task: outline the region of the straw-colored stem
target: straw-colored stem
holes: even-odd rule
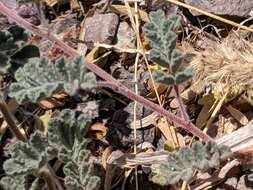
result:
[[[189,116],[185,108],[185,106],[180,95],[179,90],[177,85],[175,85],[173,86],[176,96],[176,98],[179,104],[179,108],[181,113],[181,115],[185,121],[189,122],[190,120],[189,121]]]
[[[24,133],[23,135],[20,130],[17,126],[12,115],[9,110],[7,105],[3,99],[4,98],[0,97],[0,109],[6,122],[7,123],[9,128],[13,134],[13,135],[17,137],[17,139],[23,141],[23,142],[27,142],[27,138]]]
[[[230,20],[224,18],[208,12],[199,8],[197,8],[193,6],[187,4],[176,0],[164,0],[166,1],[174,4],[185,8],[190,10],[195,11],[202,14],[217,20],[222,22],[233,26],[238,28],[243,29],[248,31],[253,32],[253,29],[241,24],[239,24]]]

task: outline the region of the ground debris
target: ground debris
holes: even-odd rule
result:
[[[85,36],[84,40],[89,48],[93,47],[95,42],[110,44],[112,44],[113,41],[118,27],[119,19],[117,15],[113,13],[108,13],[104,14],[94,14],[92,17],[86,18],[84,26],[85,30]]]

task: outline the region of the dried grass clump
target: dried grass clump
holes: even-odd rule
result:
[[[244,91],[252,87],[253,87],[253,44],[242,39],[235,34],[231,34],[221,42],[210,42],[209,47],[205,51],[201,52],[195,52],[195,57],[191,63],[193,66],[195,71],[194,78],[194,83],[205,84],[201,87],[207,86],[211,86],[214,94],[222,96],[226,94],[232,99]]]

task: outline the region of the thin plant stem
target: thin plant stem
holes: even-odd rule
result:
[[[42,167],[38,173],[39,176],[43,176],[41,177],[45,180],[47,184],[49,189],[52,190],[63,190],[63,188],[61,184],[57,178],[57,177],[54,173],[53,169],[47,164],[46,165]]]
[[[144,50],[139,33],[139,27],[138,30],[136,25],[137,25],[134,21],[133,14],[132,16],[131,8],[127,0],[124,0],[125,4],[127,8],[128,14],[131,22],[133,26],[133,28],[136,34],[137,40],[137,44],[138,44],[140,49]],[[146,66],[147,66],[148,71],[150,75],[151,82],[155,92],[159,105],[162,106],[161,100],[160,100],[158,92],[156,87],[155,82],[152,75],[150,67],[148,63],[148,60],[146,55],[142,50],[142,54],[144,58]],[[138,15],[138,12],[137,13]]]
[[[188,183],[185,181],[183,181],[181,188],[181,190],[186,190]]]
[[[55,174],[55,170],[50,166],[52,165],[47,164],[48,170],[50,174],[51,175],[53,180],[54,180],[54,184],[55,183],[58,190],[64,190],[61,183],[58,178],[59,177]]]
[[[20,129],[17,126],[14,120],[13,116],[10,112],[7,105],[3,99],[4,98],[0,97],[0,109],[6,122],[7,123],[9,128],[13,134],[18,140],[25,142],[27,142],[27,136],[26,138],[25,134],[21,133]]]
[[[135,99],[134,104],[134,131],[135,136],[134,134],[135,143],[134,148],[134,153],[137,154],[137,134],[136,123],[137,117],[136,119],[137,111],[137,102]],[[138,63],[140,54],[138,52],[136,56],[135,67],[134,79],[135,85],[135,92],[138,96],[138,78],[137,74],[138,70]],[[138,10],[138,6],[137,2],[134,3],[135,9],[135,25],[137,34],[135,35],[139,35],[139,23]],[[138,166],[135,166],[135,189],[137,190],[139,189],[138,182]],[[137,40],[137,49],[140,49],[140,42],[141,41]]]
[[[180,95],[179,90],[177,85],[174,85],[173,88],[175,92],[176,96],[176,98],[179,104],[179,108],[181,113],[181,115],[185,121],[189,122],[190,121],[189,116],[185,108],[185,106]]]
[[[139,55],[141,54],[137,53],[135,61],[134,70],[134,78],[135,88],[135,92],[138,96],[138,82],[137,73],[138,67]],[[135,141],[134,150],[135,155],[137,152],[137,150],[136,145],[137,147],[136,140],[137,136],[136,123],[137,117],[136,119],[137,111],[137,102],[135,99],[134,104],[134,121],[133,119],[134,125],[134,137]]]
[[[133,119],[134,125],[134,154],[137,154],[137,131],[136,127],[137,113],[137,106],[138,104],[136,100],[134,102],[134,121]],[[139,57],[139,55],[141,54],[137,53],[135,63],[135,71],[134,78],[135,88],[135,92],[138,96],[138,85],[137,72]],[[135,174],[136,190],[140,189],[138,187],[138,169],[136,165],[135,170]]]
[[[135,100],[139,103],[152,110],[166,117],[167,118],[180,126],[190,132],[204,141],[207,141],[211,139],[207,134],[203,133],[200,129],[193,125],[190,121],[186,121],[185,119],[181,118],[159,106],[160,105],[155,104],[152,102],[141,96],[137,95],[130,90],[126,88],[121,84],[119,83],[115,85],[114,83],[106,82],[102,81],[97,83],[98,86],[103,87],[109,88],[121,94],[123,94],[129,98],[133,100]]]
[[[203,131],[205,133],[206,133],[214,120],[219,112],[222,106],[226,100],[228,92],[227,93],[226,92],[220,100],[216,100],[213,106],[215,106],[213,111]]]
[[[42,168],[41,169],[39,172],[39,176],[41,176],[45,181],[48,187],[48,189],[53,190],[57,190],[57,188],[53,178],[50,173],[50,172],[46,166]]]
[[[172,138],[173,146],[176,148],[180,147],[180,145],[177,133],[175,131],[174,126],[170,126],[169,129],[170,134]],[[171,85],[166,91],[165,96],[168,96],[170,93],[173,87]],[[175,135],[175,140],[172,132],[172,128]],[[163,105],[165,102],[165,98],[162,103]],[[167,118],[166,120],[169,125],[169,122]]]
[[[187,130],[204,141],[210,140],[210,137],[204,133],[192,124],[183,120],[172,113],[168,111],[156,104],[136,94],[120,83],[116,80],[109,74],[98,66],[94,64],[87,61],[83,61],[85,62],[87,68],[106,81],[107,82],[97,83],[103,86],[109,88],[123,95],[128,97],[132,100],[137,102],[150,109],[153,111],[157,112],[166,117],[173,122],[178,125]],[[72,58],[75,58],[81,56],[78,52],[60,40],[51,33],[46,30],[44,30],[31,24],[19,16],[12,10],[8,9],[0,0],[0,12],[10,18],[18,24],[40,36],[45,38],[53,42],[57,45]]]
[[[97,42],[93,45],[97,47],[102,47],[108,49],[110,49],[116,52],[121,53],[129,53],[134,54],[136,53],[147,54],[148,56],[149,52],[150,51],[144,51],[143,53],[143,50],[139,49],[123,48],[117,47],[116,45],[112,45],[100,43]],[[84,42],[79,40],[76,42],[80,42],[82,43]]]
[[[124,0],[131,23],[136,34],[137,40],[137,46],[139,46],[139,48],[137,48],[142,54],[143,57],[150,76],[151,83],[153,87],[156,97],[160,106],[163,107],[163,105],[160,99],[158,91],[156,87],[156,85],[153,77],[152,74],[150,67],[145,51],[140,37],[139,28],[139,23],[137,19],[136,21],[136,16],[138,19],[138,11],[136,8],[137,1],[136,3],[135,1],[135,20],[134,22],[134,18],[132,14],[131,8],[128,1],[126,0]],[[172,132],[170,126],[169,132],[171,136],[172,137],[173,137]],[[174,138],[172,138],[173,144],[177,144],[174,142]],[[168,121],[167,119],[166,121],[169,127]],[[160,129],[162,132],[163,134],[164,132],[164,131]],[[177,133],[175,133],[176,137],[177,139]]]

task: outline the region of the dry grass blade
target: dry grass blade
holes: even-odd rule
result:
[[[144,54],[142,53],[149,54],[149,52],[144,52],[140,49],[136,49],[124,48],[118,48],[117,46],[113,45],[104,44],[100,43],[95,43],[94,45],[97,47],[102,47],[107,49],[111,49],[117,52],[122,53],[133,53],[133,54],[137,53]]]
[[[206,126],[206,130],[210,126],[224,104],[234,99],[246,91],[251,91],[253,82],[252,76],[253,70],[253,45],[243,39],[238,35],[236,33],[232,33],[226,38],[221,42],[214,41],[210,42],[208,47],[202,52],[194,52],[196,56],[191,63],[193,66],[195,71],[194,78],[194,85],[199,85],[203,92],[206,87],[211,87],[212,93],[214,97],[215,102],[212,108],[208,111],[211,116]],[[197,127],[200,123],[198,118]]]
[[[253,141],[253,124],[251,123],[250,123],[245,126],[232,133],[215,140],[215,142],[219,145],[225,145],[229,147],[235,155],[239,158],[247,153],[244,151],[248,149],[252,151]],[[125,154],[117,159],[114,160],[113,164],[115,164],[122,167],[132,167],[136,165],[145,165],[158,164],[164,162],[167,158],[168,152],[162,151],[157,151],[153,153],[140,153],[136,155],[130,154]],[[251,163],[252,161],[252,154],[251,157],[247,159],[247,160],[251,159]]]
[[[213,91],[216,99],[221,99],[224,95],[224,94],[228,93],[228,97],[227,100],[230,100],[234,98],[250,87],[252,87],[253,81],[252,75],[253,71],[253,45],[248,42],[233,34],[228,37],[221,43],[217,42],[210,43],[209,47],[203,52],[195,52],[196,56],[191,63],[194,67],[195,73],[194,79],[195,83],[201,83],[204,81],[204,86],[213,86]]]
[[[240,162],[237,160],[232,160],[232,161],[227,163],[221,170],[217,172],[213,175],[205,179],[201,179],[199,183],[198,182],[195,184],[191,186],[192,190],[198,190],[209,189],[213,187],[219,183],[224,182],[222,181],[226,180],[226,174],[227,176],[229,172],[240,165]]]
[[[233,26],[238,28],[243,29],[248,31],[253,32],[253,29],[243,25],[221,17],[222,16],[218,16],[214,14],[213,14],[201,9],[195,7],[184,3],[177,0],[164,0],[166,1],[177,5],[183,7],[197,12],[210,17],[217,20],[222,22]]]

